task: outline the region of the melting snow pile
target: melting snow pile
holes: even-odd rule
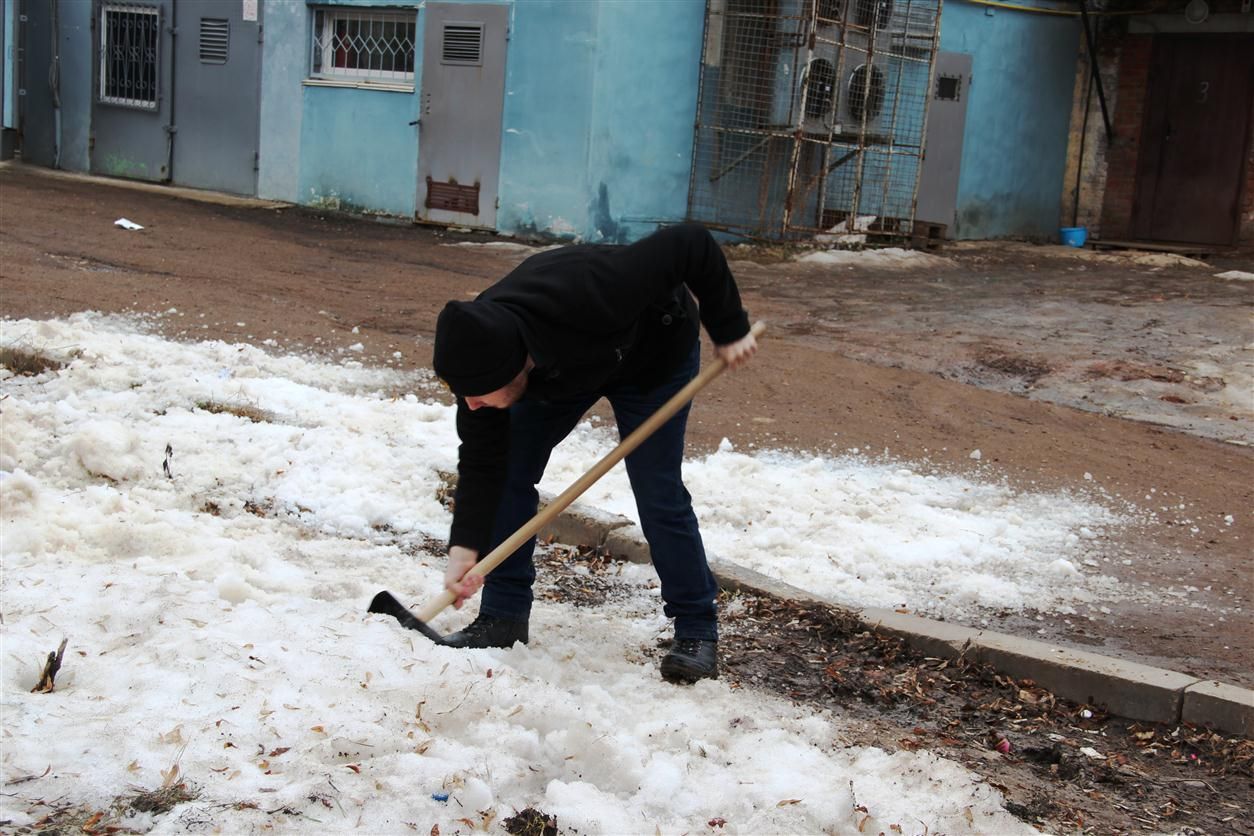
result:
[[[1122,593],[1112,578],[1094,573],[1099,543],[1125,521],[1106,508],[1067,494],[1033,494],[955,476],[929,474],[895,462],[873,462],[860,456],[806,457],[776,452],[740,453],[725,439],[718,452],[685,466],[685,481],[693,497],[708,551],[714,555],[847,605],[902,608],[971,622],[987,610],[1024,610],[1071,613],[1084,606],[1098,607]],[[612,438],[586,421],[563,445],[567,455],[551,466],[541,487],[557,493],[608,451]],[[625,474],[616,468],[585,495],[584,502],[638,521]]]
[[[440,648],[363,609],[375,591],[386,587],[415,602],[439,591],[447,513],[437,500],[441,472],[454,469],[456,444],[451,408],[419,397],[428,378],[264,353],[247,345],[174,343],[141,333],[128,321],[81,314],[65,321],[3,321],[3,343],[28,346],[68,362],[62,370],[0,380],[0,489],[4,662],[0,676],[6,737],[0,817],[20,827],[52,811],[39,800],[101,811],[135,788],[182,780],[198,794],[164,816],[131,810],[118,820],[130,828],[396,832],[467,832],[532,806],[578,832],[685,832],[722,819],[722,833],[1032,832],[1002,809],[999,794],[961,767],[930,754],[844,747],[840,719],[716,681],[681,689],[660,682],[651,650],[667,631],[647,567],[625,567],[636,597],[600,609],[537,603],[530,646],[493,652]],[[1113,521],[1095,508],[1060,497],[1036,497],[863,461],[739,454],[728,447],[686,469],[712,552],[845,600],[943,607],[1012,606],[1092,592],[1078,564],[1086,537]],[[585,425],[556,453],[552,477],[565,484],[609,444],[604,432]],[[65,637],[70,644],[54,693],[31,694],[45,657]],[[622,511],[628,495],[620,468],[597,487],[591,503]],[[450,631],[470,616],[448,612],[434,626]]]
[[[896,269],[933,268],[952,266],[953,262],[946,258],[929,254],[918,250],[891,247],[879,249],[847,250],[838,249],[817,251],[798,256],[795,260],[801,263],[827,266],[846,267],[851,269],[855,267]]]

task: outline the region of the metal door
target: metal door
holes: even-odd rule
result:
[[[1133,218],[1133,234],[1141,239],[1223,245],[1232,244],[1237,239],[1242,176],[1254,101],[1254,35],[1172,37],[1159,35],[1155,40],[1146,100],[1146,113],[1140,144]]]
[[[91,170],[96,173],[152,181],[169,180],[171,105],[171,77],[173,37],[171,31],[172,0],[151,0],[141,3],[101,2],[96,3],[93,12],[94,89],[92,99]]]
[[[964,137],[966,111],[972,77],[973,56],[965,53],[939,52],[936,58],[934,81],[928,108],[926,138],[915,217],[917,221],[947,225],[947,237],[955,237],[955,214]]]
[[[260,3],[254,0],[177,0],[178,39],[174,62],[173,120],[174,124],[172,180],[179,185],[250,195],[255,194],[259,128],[261,41]]]
[[[495,228],[500,160],[508,7],[500,5],[429,3],[424,7],[425,23],[419,132],[417,215],[418,220],[486,228]]]

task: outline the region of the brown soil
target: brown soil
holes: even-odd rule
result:
[[[1251,563],[1254,416],[1247,354],[1254,283],[1212,278],[1223,269],[1251,269],[1252,260],[1202,267],[1012,245],[963,245],[944,252],[948,260],[928,269],[832,268],[777,260],[780,253],[729,248],[751,314],[771,323],[769,340],[749,367],[712,387],[694,406],[690,435],[691,453],[710,452],[725,435],[739,445],[823,451],[860,447],[1034,489],[1089,491],[1101,502],[1131,502],[1157,515],[1103,548],[1121,582],[1162,593],[1149,602],[1111,603],[1108,614],[1063,617],[1004,612],[990,626],[1254,687],[1247,609],[1254,585]],[[0,167],[0,314],[10,318],[62,316],[85,310],[140,314],[172,338],[244,341],[407,368],[427,365],[435,315],[447,299],[471,297],[526,255],[512,248],[442,246],[504,239],[245,203],[205,202],[7,164]],[[136,233],[113,226],[122,216],[146,226]]]

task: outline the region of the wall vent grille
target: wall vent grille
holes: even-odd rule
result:
[[[443,26],[442,63],[454,65],[482,65],[483,31],[483,24],[450,23]]]
[[[227,63],[229,52],[230,21],[226,19],[208,18],[200,18],[199,58],[201,63],[210,64],[223,64]]]

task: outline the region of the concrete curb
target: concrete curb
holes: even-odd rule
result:
[[[866,628],[885,633],[930,656],[949,659],[964,654],[1015,678],[1031,680],[1061,697],[1129,719],[1168,724],[1185,722],[1235,736],[1254,737],[1254,690],[1048,643],[929,619],[885,609],[865,608],[856,613]],[[542,536],[551,532],[555,541],[597,546],[616,558],[639,563],[650,563],[648,547],[638,526],[623,517],[576,505],[569,507]],[[722,588],[836,606],[841,605],[739,565],[711,557],[710,566]]]
[[[196,201],[216,205],[260,209],[283,209],[293,207],[291,203],[182,186],[98,175],[73,171],[54,169],[14,160],[0,161],[0,168],[10,168],[54,179],[71,180]],[[124,216],[126,211],[119,210]]]

